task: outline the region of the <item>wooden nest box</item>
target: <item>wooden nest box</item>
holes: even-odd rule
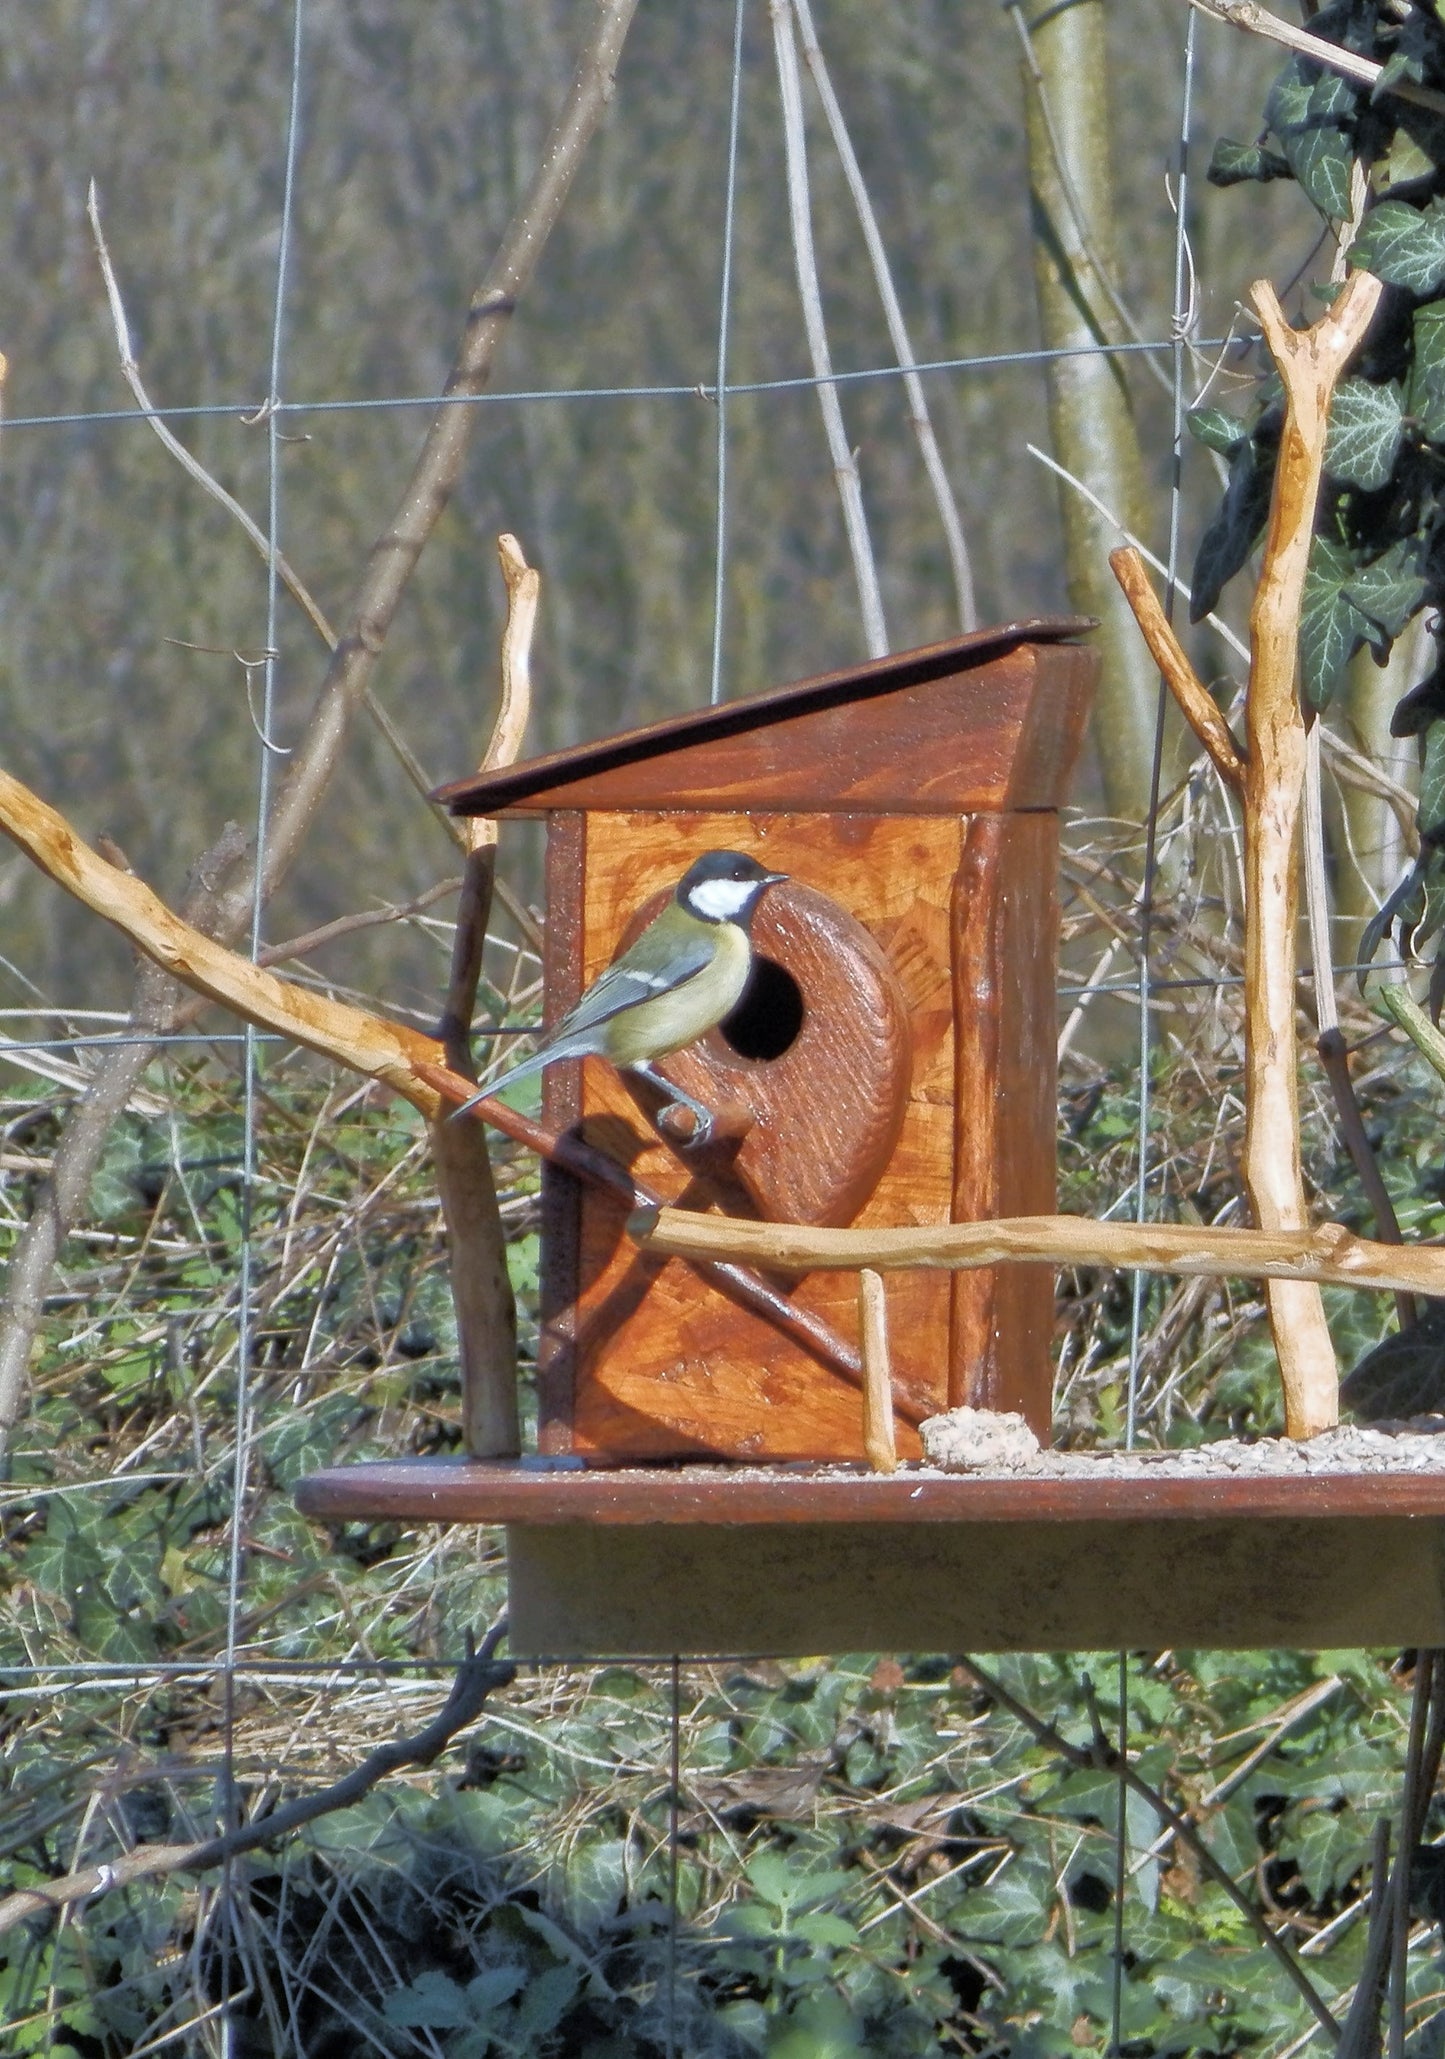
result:
[[[522,1657],[978,1649],[1048,1650],[1442,1642],[1445,1490],[1436,1476],[1192,1475],[1009,1477],[831,1463],[863,1456],[863,1408],[838,1359],[794,1341],[800,1304],[836,1345],[859,1336],[853,1274],[778,1277],[767,1315],[628,1235],[626,1202],[546,1167],[539,1453],[517,1459],[409,1458],[332,1468],[299,1484],[297,1502],[315,1516],[506,1524],[511,1649]],[[664,1070],[716,1118],[706,1151],[600,1060],[548,1070],[544,1113],[554,1132],[580,1125],[652,1191],[687,1207],[814,1224],[900,1225],[1051,1211],[1054,1198],[1057,815],[1081,740],[1096,663],[1075,621],[1017,623],[697,713],[449,788],[453,807],[490,815],[543,813],[549,825],[546,1009],[555,1021],[705,849],[740,847],[789,877],[764,895],[753,928],[760,973],[733,1019]],[[953,1403],[1019,1408],[1046,1434],[1051,1384],[1052,1267],[1019,1265],[986,1272],[890,1271],[888,1322],[900,1456],[917,1454],[912,1424]]]
[[[551,1130],[576,1126],[669,1202],[804,1224],[920,1224],[1048,1212],[1055,1207],[1057,816],[1081,742],[1098,661],[1074,639],[1092,625],[1071,619],[1018,622],[687,715],[443,789],[454,813],[547,818],[545,1015],[553,1023],[649,918],[694,858],[710,848],[738,848],[789,877],[764,896],[754,920],[755,975],[737,1010],[717,1031],[656,1069],[715,1114],[710,1144],[690,1146],[660,1102],[598,1060],[549,1067],[542,1114]],[[540,1450],[610,1462],[705,1457],[768,1462],[861,1457],[858,1393],[765,1318],[726,1299],[682,1261],[639,1252],[617,1199],[549,1166],[544,1174]],[[915,1423],[955,1403],[1022,1410],[1045,1437],[1050,1423],[1052,1271],[1020,1265],[991,1272],[898,1274],[890,1284],[889,1315],[901,1455],[917,1455]],[[787,1290],[846,1337],[856,1335],[856,1287],[846,1275],[818,1274]]]

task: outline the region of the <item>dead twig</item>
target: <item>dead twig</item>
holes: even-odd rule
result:
[[[886,1287],[882,1276],[868,1267],[859,1271],[859,1304],[861,1355],[864,1375],[863,1445],[872,1470],[889,1474],[896,1471],[898,1465],[894,1432],[893,1406],[887,1326]]]
[[[1214,763],[1242,796],[1245,872],[1245,1184],[1258,1231],[1306,1232],[1309,1218],[1303,1185],[1296,1034],[1298,842],[1305,797],[1308,739],[1298,680],[1300,616],[1323,469],[1331,398],[1372,321],[1383,285],[1369,273],[1354,272],[1326,314],[1305,331],[1291,329],[1269,282],[1256,282],[1251,298],[1285,391],[1286,404],[1262,567],[1251,613],[1250,679],[1245,704],[1247,735],[1242,752],[1169,631],[1134,552],[1115,552],[1110,562],[1152,653]],[[1306,1438],[1338,1421],[1338,1371],[1316,1279],[1327,1275],[1271,1273],[1265,1290],[1284,1399],[1287,1435]]]
[[[508,1626],[505,1616],[490,1628],[480,1648],[462,1661],[444,1707],[421,1731],[381,1746],[343,1778],[315,1794],[298,1797],[260,1820],[215,1837],[190,1844],[142,1845],[106,1863],[76,1871],[37,1888],[26,1888],[0,1900],[0,1935],[34,1915],[59,1912],[74,1904],[141,1880],[175,1873],[208,1871],[246,1853],[275,1844],[316,1819],[354,1805],[385,1778],[408,1767],[431,1765],[460,1732],[476,1721],[490,1695],[515,1680],[516,1667],[493,1656]]]
[[[1186,721],[1218,770],[1234,791],[1242,791],[1245,769],[1244,755],[1225,717],[1194,670],[1152,588],[1141,555],[1135,547],[1126,545],[1113,550],[1108,560],[1158,668]]]
[[[283,942],[263,948],[257,955],[255,963],[263,967],[298,961],[338,939],[413,917],[460,889],[464,882],[458,875],[440,882],[404,903],[396,903],[338,918]]]
[[[870,195],[816,34],[809,0],[793,0],[804,58],[814,81],[858,218],[896,358],[902,372],[910,419],[943,529],[954,582],[961,629],[968,632],[979,625],[971,563],[959,511],[934,432],[925,393]]]
[[[875,560],[863,502],[857,461],[846,434],[837,387],[834,383],[812,231],[804,117],[791,0],[769,0],[782,110],[789,212],[796,271],[810,358],[858,589],[867,651],[872,658],[886,655],[889,645]]]

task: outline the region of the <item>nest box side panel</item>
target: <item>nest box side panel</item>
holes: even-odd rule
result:
[[[588,815],[582,977],[590,981],[610,959],[638,906],[709,847],[738,848],[828,895],[865,926],[884,952],[906,1000],[913,1047],[912,1083],[896,1146],[874,1193],[854,1218],[860,1224],[947,1222],[952,1204],[954,1053],[949,907],[962,853],[963,826],[956,818],[835,815],[598,814]],[[861,1457],[861,1402],[858,1390],[758,1317],[735,1307],[679,1260],[645,1256],[626,1237],[623,1211],[603,1194],[581,1196],[580,1293],[572,1329],[573,1449],[616,1457],[712,1454],[772,1460]],[[684,1165],[650,1131],[624,1083],[607,1066],[590,1061],[584,1069],[583,1106],[588,1137],[621,1158],[652,1188],[684,1207],[740,1204]],[[919,1271],[889,1280],[889,1312],[896,1387],[914,1419],[947,1403],[950,1284],[945,1276]],[[851,1342],[857,1341],[856,1282],[851,1275],[818,1274],[789,1290]],[[821,1122],[829,1115],[829,1081],[822,1075],[811,1084]],[[900,1448],[914,1455],[915,1434],[900,1421]]]
[[[1056,1205],[1056,999],[1058,819],[1052,813],[975,816],[968,824],[955,891],[953,955],[957,1067],[953,1218],[960,1221],[1052,1212]],[[1021,1265],[953,1274],[950,1404],[1021,1412],[1044,1442],[1051,1429],[1054,1283],[1050,1266]]]
[[[537,1373],[539,1417],[538,1446],[546,1454],[565,1454],[572,1448],[576,1305],[579,1276],[583,1189],[573,1176],[544,1160],[541,1175],[541,1239],[544,1261],[541,1271]],[[587,818],[578,811],[560,811],[549,820],[546,859],[547,920],[543,944],[544,1022],[548,1029],[579,1000],[583,985],[583,920]],[[581,1067],[574,1062],[550,1066],[543,1074],[542,1114],[545,1125],[558,1134],[572,1129],[582,1117]]]

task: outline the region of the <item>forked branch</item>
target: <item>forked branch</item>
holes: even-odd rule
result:
[[[1134,552],[1116,552],[1111,563],[1156,661],[1209,755],[1242,794],[1246,887],[1245,984],[1246,1134],[1244,1176],[1257,1231],[1307,1233],[1309,1220],[1302,1175],[1295,1017],[1298,848],[1308,733],[1298,682],[1300,618],[1323,469],[1331,397],[1372,320],[1383,287],[1378,278],[1356,271],[1326,314],[1307,330],[1290,328],[1271,285],[1258,281],[1251,296],[1285,390],[1286,407],[1259,584],[1253,603],[1245,749],[1242,753],[1169,630]],[[1271,1277],[1265,1289],[1283,1391],[1287,1435],[1306,1438],[1338,1421],[1338,1372],[1318,1286],[1309,1277]]]

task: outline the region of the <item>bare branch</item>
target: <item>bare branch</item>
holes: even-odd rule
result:
[[[909,404],[911,421],[944,532],[956,593],[961,628],[968,632],[979,625],[971,563],[959,511],[934,432],[925,393],[870,195],[815,31],[810,0],[793,0],[804,56],[813,78],[856,210]]]
[[[872,1470],[892,1474],[897,1468],[887,1324],[886,1287],[881,1275],[867,1267],[859,1272],[859,1322],[864,1381],[863,1445]]]
[[[1206,15],[1290,49],[1343,76],[1438,113],[1445,113],[1445,95],[1404,78],[1380,86],[1385,66],[1284,21],[1252,0],[1190,0],[1190,4]]]
[[[255,962],[263,967],[299,960],[340,938],[415,916],[460,889],[463,883],[458,875],[440,882],[404,903],[392,904],[338,918],[281,943],[266,947],[258,953]]]
[[[1196,674],[1155,595],[1138,551],[1126,545],[1110,553],[1109,563],[1130,606],[1148,647],[1185,719],[1223,777],[1237,792],[1243,786],[1245,760],[1228,722]]]
[[[1122,297],[1110,266],[1104,262],[1090,229],[1089,218],[1069,168],[1069,158],[1055,118],[1046,79],[1036,51],[1027,19],[1019,0],[1005,0],[1020,40],[1025,71],[1032,86],[1049,144],[1053,166],[1083,254],[1094,277],[1113,310],[1123,333],[1139,344],[1146,342],[1145,332]],[[1153,351],[1142,352],[1145,368],[1166,391],[1172,393],[1171,374],[1155,360]]]
[[[96,183],[90,180],[86,211],[105,287],[118,350],[121,373],[140,410],[167,451],[193,480],[231,515],[266,562],[273,560],[270,540],[244,508],[187,449],[156,410],[141,377],[133,350],[127,317],[100,218]],[[279,549],[273,557],[277,576],[328,649],[334,648],[338,639],[325,614]]]
[[[886,656],[889,646],[874,555],[865,512],[856,457],[849,445],[832,368],[819,284],[811,220],[804,117],[791,0],[770,0],[783,120],[789,208],[795,264],[810,356],[860,598],[866,648],[871,657]]]

